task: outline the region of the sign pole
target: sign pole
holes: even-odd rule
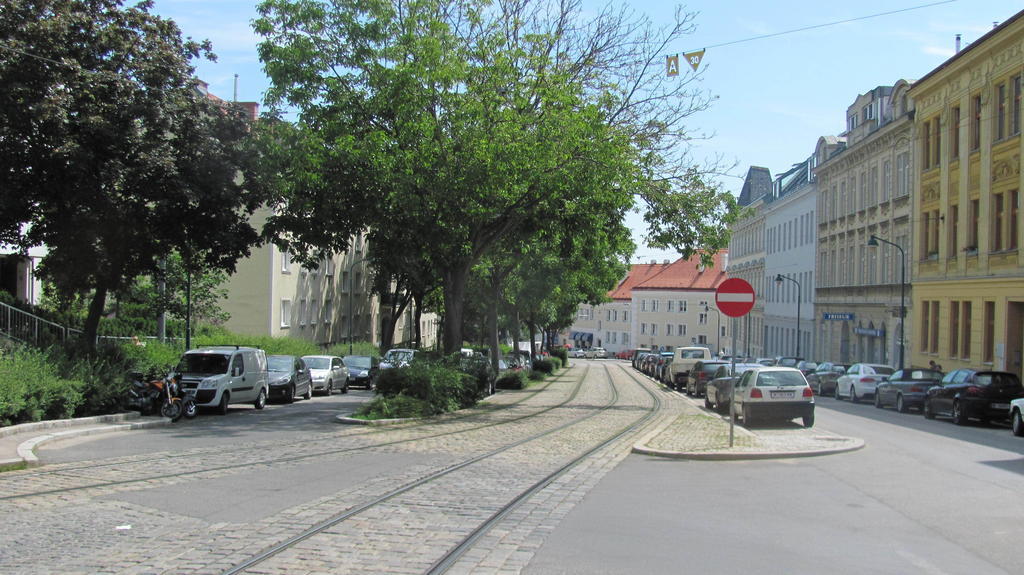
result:
[[[753,288],[747,281],[740,278],[731,278],[721,282],[716,291],[716,304],[721,312],[733,318],[731,375],[729,389],[729,408],[730,414],[729,445],[731,449],[734,445],[735,414],[734,403],[734,390],[736,378],[735,368],[736,364],[737,340],[736,330],[737,324],[736,318],[747,315],[754,306],[755,296]]]
[[[732,383],[730,383],[730,416],[729,439],[729,446],[731,449],[734,445],[735,411],[732,404],[734,381],[735,383],[736,347],[737,343],[736,328],[737,323],[736,318],[732,318],[732,353],[731,357],[732,361],[730,373],[732,374],[733,378]]]

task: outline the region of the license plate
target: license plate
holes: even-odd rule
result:
[[[1009,404],[1007,403],[993,403],[989,405],[993,409],[1008,410],[1009,408]]]
[[[774,399],[791,399],[795,397],[795,392],[791,391],[770,391],[770,397]]]

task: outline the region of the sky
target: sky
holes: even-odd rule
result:
[[[819,137],[843,133],[847,108],[857,96],[879,86],[920,78],[955,54],[955,34],[961,34],[963,48],[1021,9],[1021,5],[1005,0],[862,0],[855,2],[809,0],[703,0],[682,4],[686,11],[695,13],[695,30],[667,50],[666,55],[706,49],[699,71],[701,88],[716,97],[711,108],[688,119],[690,132],[708,136],[695,142],[691,154],[697,162],[719,157],[727,168],[717,181],[723,189],[738,195],[750,165],[767,167],[775,176],[811,155]],[[211,40],[218,63],[198,63],[197,72],[214,94],[229,99],[234,95],[234,78],[237,73],[239,101],[260,101],[268,84],[255,48],[259,40],[249,25],[256,16],[256,0],[155,0],[155,12],[176,21],[186,36]],[[642,217],[635,215],[628,220],[638,246],[633,262],[678,258],[676,253],[644,246]],[[670,21],[677,3],[649,0],[640,0],[628,3],[637,13],[647,15],[654,23]]]

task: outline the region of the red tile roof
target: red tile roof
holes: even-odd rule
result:
[[[722,256],[728,254],[728,250],[723,250],[715,254],[713,266],[700,270],[700,258],[696,254],[688,260],[680,259],[668,264],[639,264],[633,265],[628,275],[609,295],[613,300],[631,300],[633,289],[640,290],[691,290],[714,291],[728,276],[722,265]]]

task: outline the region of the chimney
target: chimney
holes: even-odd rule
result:
[[[663,265],[667,265],[671,262],[667,259],[664,259],[663,261]]]
[[[656,260],[652,259],[651,261],[650,259],[650,265],[652,265],[652,266],[657,264]]]
[[[955,53],[959,53],[961,49],[961,34],[956,34],[955,37]]]

